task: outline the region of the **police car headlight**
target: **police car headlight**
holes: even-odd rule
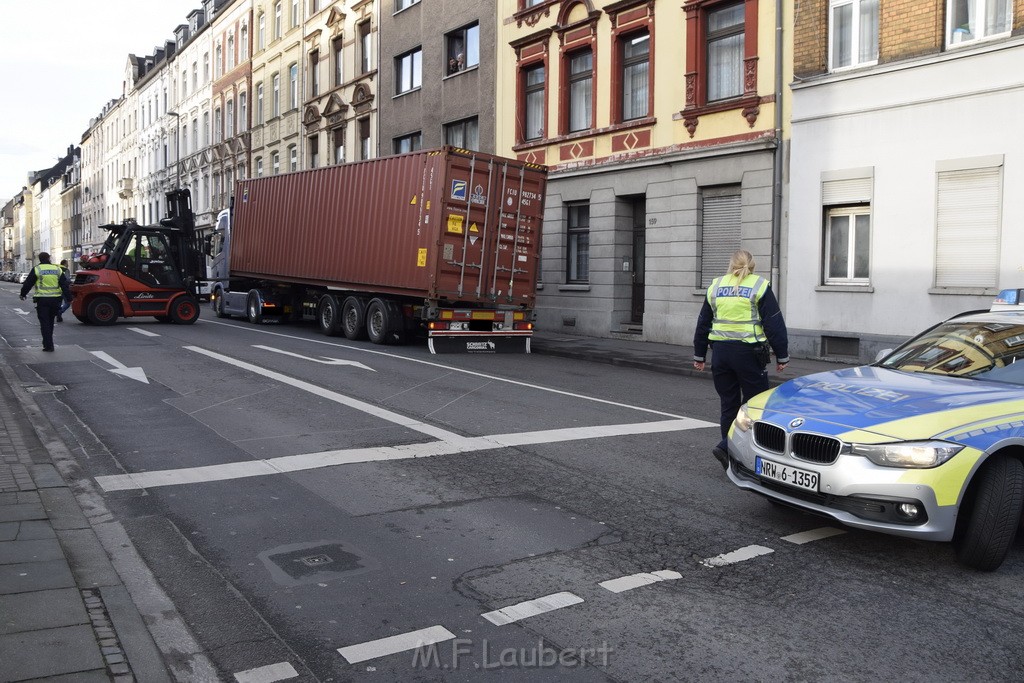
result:
[[[925,442],[903,442],[884,444],[852,444],[850,451],[853,455],[859,455],[867,458],[872,462],[881,466],[911,468],[931,468],[945,463],[964,447],[960,445],[939,441],[929,441]]]
[[[736,428],[744,432],[749,431],[753,424],[753,422],[748,413],[746,403],[740,407],[734,422]]]

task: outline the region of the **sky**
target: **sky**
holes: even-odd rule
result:
[[[49,0],[41,3],[22,0],[0,0],[0,207],[26,185],[29,172],[49,168],[66,155],[69,146],[79,146],[91,119],[97,117],[106,103],[119,97],[128,54],[152,55],[156,47],[173,38],[176,26],[187,23],[187,14],[201,6],[201,0]]]

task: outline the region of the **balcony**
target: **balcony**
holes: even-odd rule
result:
[[[134,178],[129,177],[125,178],[118,179],[118,194],[121,199],[129,199],[133,195],[134,189]]]

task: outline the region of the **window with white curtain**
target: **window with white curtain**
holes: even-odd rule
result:
[[[648,116],[650,82],[649,84],[650,41],[649,32],[645,31],[639,34],[634,34],[626,37],[621,41],[622,59],[622,120],[630,120]]]
[[[947,0],[947,45],[955,45],[992,36],[1009,33],[1012,27],[1013,13],[1013,0]]]
[[[707,59],[707,99],[709,102],[740,96],[743,91],[743,66],[745,27],[744,22],[744,2],[709,11],[707,15],[707,37],[706,41]]]
[[[523,122],[524,120],[523,136],[525,140],[533,140],[542,138],[544,134],[545,96],[545,68],[543,64],[525,68],[523,73],[524,93],[525,97]]]
[[[878,29],[879,23],[878,0],[831,0],[829,33],[830,41],[830,66],[832,70],[878,62]]]
[[[592,124],[593,74],[593,53],[589,50],[584,50],[571,55],[569,59],[569,103],[568,119],[570,132],[585,130],[591,128]]]

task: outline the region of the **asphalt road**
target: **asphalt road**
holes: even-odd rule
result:
[[[777,507],[731,486],[708,450],[716,438],[717,399],[708,380],[544,356],[430,356],[424,346],[387,347],[322,337],[310,326],[217,321],[207,310],[195,326],[163,325],[146,318],[95,328],[70,320],[57,328],[57,353],[40,354],[36,320],[10,283],[0,287],[0,334],[6,343],[3,353],[24,383],[37,385],[36,399],[76,459],[77,491],[96,524],[117,523],[174,609],[144,614],[158,636],[169,622],[161,647],[180,656],[176,671],[210,664],[222,680],[261,667],[267,681],[283,671],[297,680],[474,680],[497,673],[507,680],[1004,680],[1024,677],[1019,635],[1024,629],[1024,547],[1021,542],[996,574],[973,573],[957,566],[950,547],[836,528],[826,521]],[[184,629],[203,653],[194,659],[173,637]],[[417,651],[408,647],[417,638],[438,641]]]

